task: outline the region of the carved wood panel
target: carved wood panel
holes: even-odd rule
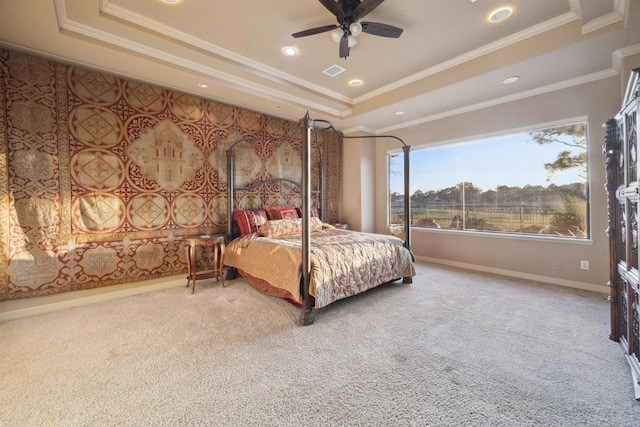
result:
[[[608,229],[610,248],[610,269],[611,333],[610,338],[620,343],[627,357],[635,380],[636,399],[640,399],[640,358],[640,316],[639,229],[639,214],[640,184],[638,180],[638,152],[637,119],[639,107],[638,98],[640,87],[639,68],[632,73],[623,109],[606,123],[607,132],[603,150],[606,156],[606,181],[608,212]]]

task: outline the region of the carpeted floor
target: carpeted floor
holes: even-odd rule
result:
[[[259,294],[239,278],[224,288],[214,281],[198,283],[195,295],[183,286],[0,323],[0,425],[5,426],[488,426],[636,426],[640,424],[640,404],[635,401],[629,368],[618,344],[609,340],[609,307],[606,296],[423,263],[416,264],[418,275],[412,284],[394,283],[330,305],[317,313],[314,326],[297,327],[298,311],[286,302]]]

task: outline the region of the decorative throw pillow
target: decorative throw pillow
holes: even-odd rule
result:
[[[267,215],[265,210],[235,210],[234,213],[234,218],[236,221],[240,230],[240,235],[243,236],[253,233],[257,232],[258,228],[266,222],[267,222]]]
[[[271,206],[264,206],[269,220],[286,219],[294,219],[299,218],[298,214],[294,205],[273,205]]]
[[[312,206],[311,205],[310,210],[311,217],[319,217],[319,214],[317,208],[314,206]],[[302,212],[300,207],[296,207],[296,212],[297,210],[298,217],[302,218]]]
[[[258,228],[258,232],[261,236],[268,237],[277,237],[291,235],[301,234],[302,230],[302,221],[301,217],[296,219],[290,219],[270,220]],[[313,216],[310,220],[310,231],[313,232],[322,230],[323,225],[321,220]]]
[[[238,238],[239,245],[242,249],[248,247],[249,243],[260,235],[256,232],[244,235]]]

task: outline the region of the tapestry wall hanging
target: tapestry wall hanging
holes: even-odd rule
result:
[[[226,151],[234,142],[247,137],[255,137],[261,140],[236,148],[236,180],[239,185],[246,185],[272,177],[284,177],[299,181],[301,176],[301,138],[283,142],[277,139],[294,133],[297,123],[202,99],[193,96],[66,65],[18,52],[0,49],[0,142],[3,154],[0,175],[3,194],[0,198],[2,218],[0,222],[1,256],[0,300],[22,298],[168,276],[186,273],[183,236],[196,233],[225,232],[227,220]],[[340,192],[342,137],[332,132],[320,132],[312,138],[313,161],[312,182],[318,182],[318,160],[322,157],[323,167],[325,222],[337,221]],[[234,203],[239,207],[284,203],[300,204],[300,197],[275,186],[240,195]]]

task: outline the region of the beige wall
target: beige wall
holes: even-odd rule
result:
[[[350,229],[367,232],[375,232],[376,225],[375,216],[370,214],[376,210],[376,147],[375,140],[368,138],[344,138],[343,145],[342,184],[341,221],[348,224]],[[358,136],[366,136],[362,134]]]
[[[356,230],[361,229],[361,214],[363,210],[361,202],[360,169],[361,150],[360,149],[360,141],[356,139],[345,139],[343,145],[342,181],[341,186],[343,190],[341,199],[340,214],[340,222],[344,222],[348,223],[350,228]]]
[[[587,241],[572,241],[563,239],[492,235],[488,234],[414,228],[412,232],[412,249],[417,259],[431,261],[456,266],[602,292],[608,292],[607,281],[609,276],[606,198],[605,188],[604,157],[601,151],[604,134],[603,123],[619,111],[621,103],[620,87],[626,85],[627,76],[607,78],[573,87],[427,123],[392,133],[413,147],[448,141],[473,138],[509,130],[514,130],[579,118],[586,118],[588,122],[591,211],[591,239]],[[387,175],[386,152],[400,148],[397,142],[390,140],[377,140],[376,146],[375,232],[387,233]],[[354,152],[345,151],[343,166],[352,164]],[[580,260],[589,260],[590,270],[580,268]],[[346,182],[344,194],[348,195],[355,183]],[[634,68],[627,61],[625,68]]]
[[[620,85],[621,95],[623,98],[631,71],[635,69],[640,67],[640,54],[627,56],[621,59],[620,69],[621,73]]]

